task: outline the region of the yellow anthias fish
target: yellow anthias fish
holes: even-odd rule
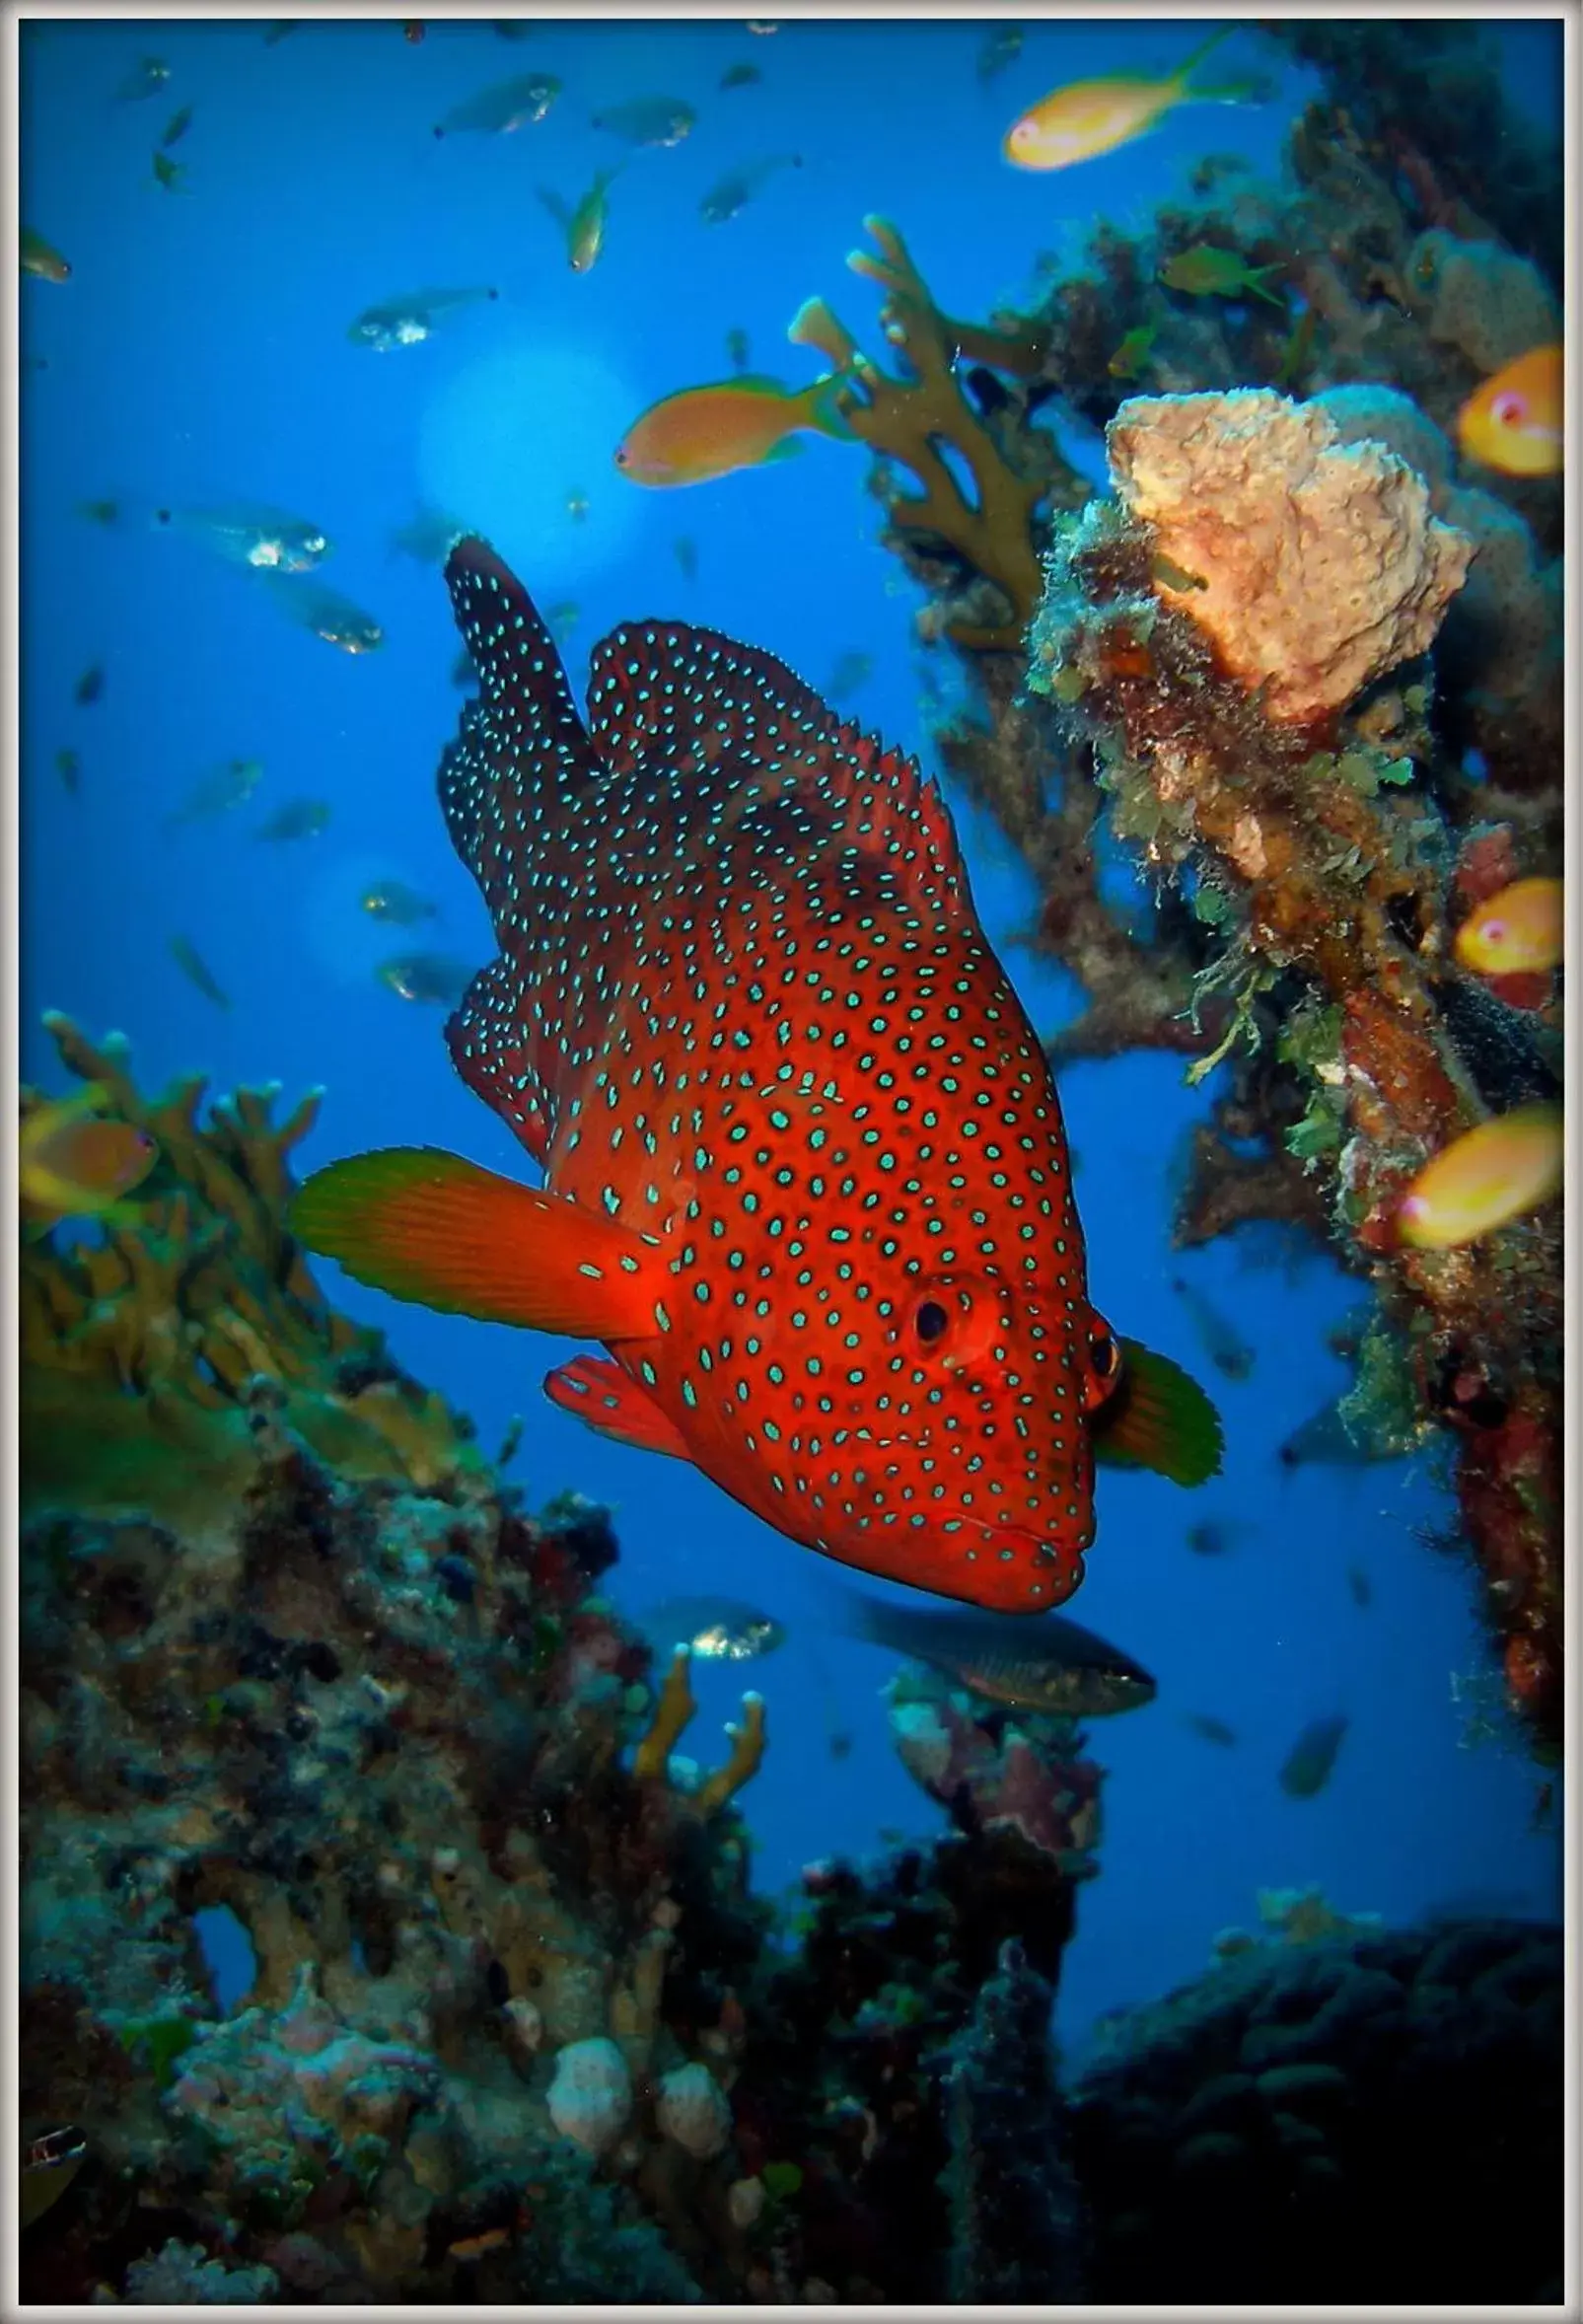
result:
[[[1560,965],[1563,955],[1564,888],[1560,878],[1531,877],[1515,881],[1481,903],[1458,928],[1454,948],[1457,961],[1476,974],[1493,977],[1548,973]]]
[[[684,390],[660,400],[640,416],[615,452],[614,465],[633,481],[652,486],[677,486],[697,483],[783,457],[797,448],[788,441],[797,430],[808,429],[845,440],[854,434],[836,402],[843,375],[832,374],[796,393],[773,380],[750,375]]]
[[[1484,381],[1458,412],[1456,430],[1461,450],[1483,465],[1513,476],[1539,476],[1559,473],[1563,464],[1563,349],[1556,343],[1530,350]]]
[[[1073,83],[1051,92],[1011,124],[1003,142],[1003,157],[1015,166],[1032,171],[1054,171],[1108,153],[1149,130],[1165,114],[1184,102],[1246,103],[1262,92],[1251,82],[1192,87],[1191,77],[1206,55],[1237,27],[1224,25],[1193,50],[1176,72],[1164,80],[1132,76],[1115,76]]]
[[[104,1086],[93,1084],[68,1099],[42,1101],[23,1118],[18,1137],[18,1180],[21,1210],[25,1223],[37,1232],[68,1216],[105,1216],[119,1220],[132,1214],[119,1200],[145,1178],[159,1155],[157,1141],[145,1131],[123,1122],[102,1119],[96,1110],[109,1101]]]
[[[1562,1182],[1563,1140],[1561,1108],[1551,1102],[1518,1107],[1464,1133],[1434,1157],[1414,1179],[1398,1206],[1398,1230],[1402,1241],[1417,1249],[1452,1249],[1478,1239],[1502,1225],[1536,1210],[1558,1194]]]

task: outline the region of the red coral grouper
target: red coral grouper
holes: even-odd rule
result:
[[[1116,1341],[1090,1303],[1060,1113],[1042,1047],[980,929],[948,811],[914,763],[837,719],[779,662],[710,631],[652,621],[617,628],[594,652],[585,731],[546,627],[516,578],[482,542],[463,539],[446,566],[456,617],[483,688],[442,760],[440,794],[451,836],[486,898],[500,949],[447,1028],[460,1073],[511,1126],[544,1174],[537,1191],[431,1148],[374,1152],[321,1170],[296,1198],[296,1233],[360,1279],[429,1306],[604,1343],[609,1357],[577,1356],[545,1380],[550,1399],[613,1439],[688,1460],[778,1531],[850,1565],[988,1608],[1039,1612],[1071,1596],[1094,1531],[1094,1448],[1192,1484],[1219,1466],[1219,1426],[1205,1398],[1170,1361]]]

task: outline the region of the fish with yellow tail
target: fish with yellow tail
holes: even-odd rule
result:
[[[1111,152],[1145,133],[1182,103],[1254,103],[1267,93],[1263,84],[1250,80],[1211,86],[1193,80],[1201,61],[1237,27],[1225,25],[1208,37],[1168,77],[1114,76],[1073,83],[1054,90],[1013,122],[1003,141],[1003,157],[1014,166],[1031,171],[1054,171]]]
[[[804,428],[845,441],[854,434],[837,401],[844,375],[831,374],[801,391],[789,391],[774,379],[746,375],[724,382],[687,389],[661,399],[638,418],[614,453],[614,466],[631,480],[652,487],[674,487],[709,481],[731,472],[785,458],[798,448],[791,439]]]
[[[1400,1201],[1396,1215],[1399,1238],[1411,1247],[1428,1250],[1458,1249],[1541,1208],[1560,1193],[1563,1162],[1562,1110],[1557,1104],[1546,1102],[1523,1106],[1482,1123],[1451,1142],[1418,1173]]]
[[[1563,465],[1563,348],[1558,342],[1528,351],[1485,380],[1461,407],[1455,424],[1461,451],[1484,466],[1509,475],[1537,477],[1559,473]]]
[[[482,541],[468,538],[445,568],[457,620],[482,685],[442,759],[439,795],[452,839],[484,893],[499,949],[446,1029],[460,1074],[506,1122],[543,1175],[535,1189],[429,1147],[387,1150],[336,1161],[305,1183],[291,1210],[296,1235],[360,1280],[436,1308],[605,1344],[550,1372],[546,1393],[601,1434],[689,1463],[779,1532],[849,1566],[1001,1611],[1043,1612],[1078,1588],[1093,1531],[1096,1451],[1200,1483],[1219,1467],[1220,1427],[1207,1398],[1175,1364],[1116,1339],[1090,1299],[1061,1112],[1041,1042],[981,930],[949,812],[913,762],[836,716],[779,661],[710,630],[652,620],[619,625],[594,651],[584,722],[543,620],[519,581]]]

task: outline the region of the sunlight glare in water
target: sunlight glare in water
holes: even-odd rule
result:
[[[421,491],[427,502],[478,527],[541,598],[612,563],[625,545],[638,522],[641,496],[613,470],[613,452],[640,407],[640,400],[597,355],[571,346],[518,346],[482,357],[457,374],[430,404],[422,425],[419,455]],[[588,503],[580,519],[567,509],[573,498]]]

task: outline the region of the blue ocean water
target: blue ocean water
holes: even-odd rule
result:
[[[1149,139],[1052,179],[1008,170],[998,140],[1023,104],[1065,79],[1175,62],[1198,36],[1183,23],[1030,23],[1021,57],[985,92],[973,73],[984,23],[787,23],[770,38],[732,24],[544,23],[511,45],[484,24],[312,23],[270,46],[259,23],[114,20],[25,27],[23,218],[70,256],[70,283],[22,282],[24,373],[22,1073],[60,1086],[40,1010],[126,1032],[145,1087],[184,1071],[326,1092],[303,1167],[379,1144],[433,1143],[511,1173],[517,1144],[453,1074],[437,1009],[402,1001],[375,977],[382,958],[420,947],[480,966],[493,950],[481,905],[443,832],[433,773],[457,720],[456,639],[440,575],[390,546],[421,502],[443,505],[490,537],[542,605],[576,603],[569,670],[616,619],[654,615],[707,623],[775,653],[821,690],[853,652],[873,668],[841,707],[929,762],[930,695],[955,689],[950,660],[913,642],[918,593],[882,548],[859,450],[810,439],[798,458],[691,490],[644,491],[611,465],[617,436],[654,398],[730,372],[726,333],[747,332],[753,368],[801,383],[815,367],[784,335],[798,305],[821,292],[876,355],[875,293],[844,266],[869,212],[898,221],[944,310],[968,318],[1033,298],[1038,253],[1074,264],[1097,217],[1140,225],[1205,151],[1233,149],[1269,171],[1311,80],[1238,36],[1271,92],[1257,108],[1185,108]],[[1489,1670],[1468,1563],[1426,1543],[1453,1521],[1429,1456],[1369,1470],[1282,1469],[1276,1446],[1347,1378],[1324,1339],[1360,1291],[1318,1254],[1288,1271],[1264,1242],[1173,1255],[1168,1220],[1181,1141],[1213,1093],[1184,1087],[1180,1059],[1136,1056],[1067,1070],[1061,1081],[1095,1297],[1120,1330],[1175,1354],[1213,1386],[1228,1430],[1225,1475],[1191,1498],[1153,1477],[1106,1475],[1088,1581],[1072,1610],[1158,1673],[1159,1702],[1090,1733],[1107,1775],[1102,1876],[1085,1890],[1060,1991],[1059,2029],[1077,2044],[1099,2013],[1197,1972],[1221,1926],[1254,1922],[1257,1889],[1318,1882],[1339,1908],[1403,1919],[1456,1897],[1545,1914],[1558,1907],[1559,1840],[1529,1827],[1538,1779],[1514,1729],[1477,1741],[1464,1683]],[[788,1626],[788,1643],[746,1675],[766,1695],[772,1745],[748,1800],[759,1886],[780,1890],[807,1860],[939,1823],[891,1751],[880,1690],[895,1660],[838,1633],[839,1575],[678,1465],[606,1444],[540,1399],[539,1379],[570,1349],[387,1300],[323,1267],[320,1279],[352,1316],[385,1326],[399,1360],[475,1418],[486,1448],[527,1416],[516,1472],[535,1506],[569,1487],[612,1505],[622,1550],[611,1586],[624,1608],[715,1590],[755,1601]],[[383,648],[353,659],[287,621],[256,580],[155,523],[152,510],[263,502],[313,517],[335,544],[321,577],[381,621]],[[625,151],[590,114],[656,94],[688,99],[699,119],[683,144],[626,155],[598,265],[574,275],[539,188],[573,200]],[[1074,1006],[1073,987],[1014,940],[1036,898],[993,829],[957,803],[979,908],[1037,1023],[1051,1031]],[[501,297],[449,318],[430,342],[379,354],[348,340],[354,315],[415,285],[489,283]],[[565,84],[547,119],[505,137],[431,134],[442,113],[493,80],[542,69]],[[1337,1711],[1350,1722],[1332,1779],[1315,1799],[1288,1798],[1276,1771],[1305,1722]],[[216,763],[257,758],[265,772],[248,807],[169,833],[161,823]],[[1214,1375],[1172,1277],[1208,1293],[1256,1351],[1245,1382]],[[1552,27],[1501,25],[1512,89],[1538,109],[1555,95]],[[372,926],[357,900],[374,878],[398,878],[436,901],[440,917],[416,932]],[[731,170],[797,152],[734,219],[706,226],[698,202]],[[256,827],[300,795],[330,807],[319,837],[266,846]],[[743,1671],[698,1669],[699,1749],[735,1709]],[[168,947],[183,935],[234,1001],[224,1014],[185,981]],[[178,106],[193,108],[169,191],[150,168],[159,134]],[[1235,1529],[1224,1557],[1191,1555],[1187,1527],[1210,1518]],[[149,100],[115,95],[146,55],[171,67]],[[1225,1720],[1237,1746],[1205,1743],[1184,1721],[1193,1711]],[[734,62],[757,66],[756,85],[719,90]],[[103,695],[81,705],[73,688],[98,663]],[[77,510],[105,498],[121,512],[108,529]],[[82,761],[74,794],[55,770],[62,748]]]

